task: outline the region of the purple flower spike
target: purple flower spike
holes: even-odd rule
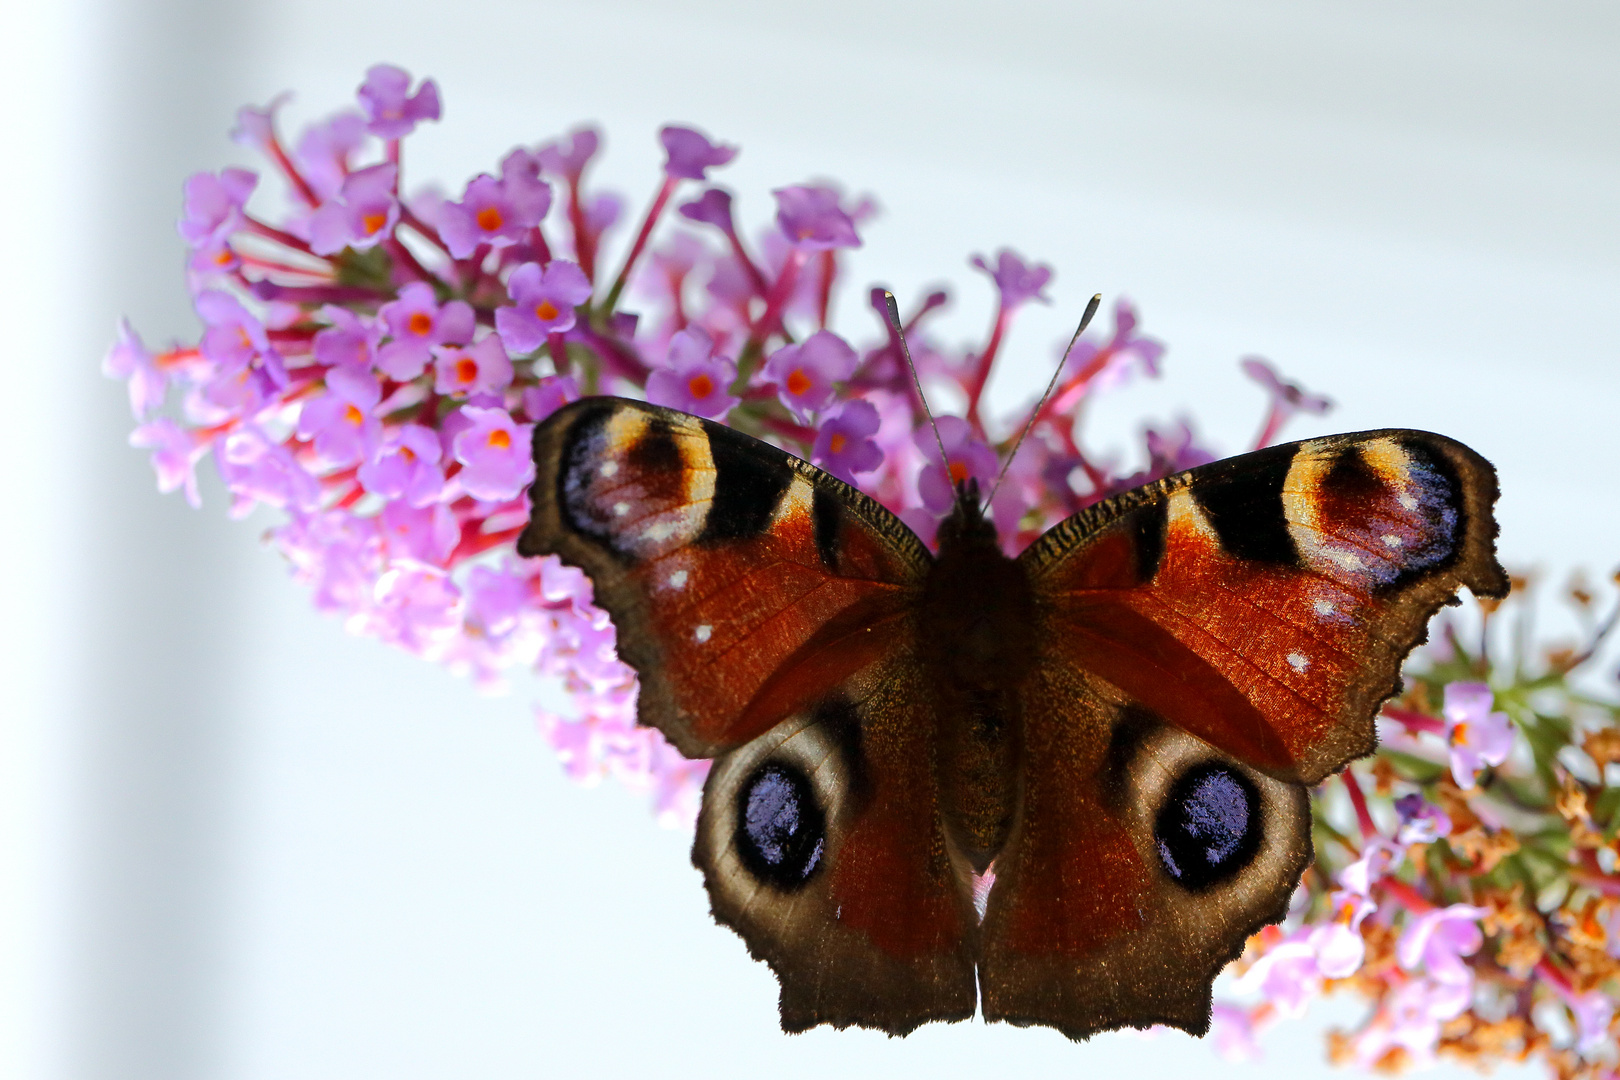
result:
[[[217,175],[205,172],[195,174],[187,179],[183,187],[183,215],[177,226],[180,234],[193,249],[217,248],[244,225],[243,213],[246,202],[257,184],[257,174],[240,168],[227,168]]]
[[[456,435],[453,441],[454,457],[465,467],[457,478],[466,492],[475,498],[487,501],[505,501],[518,497],[534,477],[530,448],[533,425],[516,423],[504,409],[467,406],[460,411],[470,424]]]
[[[103,364],[103,373],[110,377],[127,380],[131,408],[136,420],[143,421],[152,410],[163,404],[168,382],[167,376],[157,365],[155,359],[125,318],[119,322],[116,342],[106,355]]]
[[[401,68],[381,63],[368,70],[366,80],[358,90],[359,101],[368,119],[368,131],[383,139],[398,139],[410,134],[418,122],[425,120],[439,120],[441,109],[437,86],[432,79],[423,80],[415,94],[410,94],[410,75]]]
[[[983,442],[973,437],[971,427],[965,419],[954,416],[941,416],[937,420],[939,439],[944,445],[949,470],[939,462],[939,449],[933,432],[926,425],[915,432],[914,440],[927,462],[918,478],[918,492],[924,506],[932,513],[943,516],[954,504],[956,484],[971,479],[979,480],[982,495],[988,494],[988,486],[994,479],[997,467],[996,453]]]
[[[801,422],[807,422],[811,416],[827,406],[834,396],[834,384],[850,379],[859,361],[855,351],[836,334],[822,329],[800,344],[784,346],[770,356],[763,368],[764,377],[777,385],[779,397]]]
[[[401,500],[412,506],[424,506],[437,501],[444,485],[443,471],[440,465],[442,446],[437,433],[428,427],[416,424],[405,424],[389,432],[358,471],[358,479],[367,491],[389,500]]]
[[[1434,981],[1454,985],[1472,985],[1472,971],[1461,957],[1477,952],[1484,940],[1478,920],[1487,913],[1486,909],[1466,904],[1454,904],[1447,907],[1434,909],[1409,920],[1396,945],[1396,956],[1402,968],[1415,972],[1421,967]]]
[[[1513,746],[1512,726],[1506,713],[1490,711],[1495,699],[1489,687],[1482,683],[1451,683],[1445,686],[1443,710],[1448,738],[1451,744],[1450,761],[1454,778],[1459,787],[1466,789],[1474,787],[1477,774],[1486,766],[1497,766],[1505,762]]]
[[[564,332],[576,325],[575,307],[591,298],[591,284],[577,263],[564,260],[553,260],[542,270],[537,263],[526,263],[516,269],[508,280],[508,291],[514,306],[498,308],[495,313],[496,327],[508,351],[519,354],[535,350],[544,342],[547,334]]]
[[[838,192],[826,187],[790,186],[774,191],[778,206],[777,222],[785,236],[797,246],[809,250],[823,250],[858,247],[862,244],[856,232],[854,220],[839,206]]]
[[[336,367],[326,375],[326,392],[306,402],[300,412],[297,430],[301,437],[313,439],[316,455],[325,468],[341,468],[358,464],[368,456],[381,437],[381,423],[372,413],[381,399],[380,388],[375,377],[368,371]]]
[[[1031,300],[1048,303],[1051,301],[1042,293],[1052,276],[1051,268],[1043,264],[1027,264],[1011,249],[1001,249],[997,255],[997,265],[992,269],[980,255],[973,255],[971,265],[991,276],[999,291],[1002,309],[1012,310]]]
[[[707,168],[726,165],[736,156],[737,148],[729,145],[711,143],[709,139],[696,130],[677,126],[666,126],[660,132],[660,139],[667,153],[665,174],[672,179],[705,180]]]
[[[672,335],[665,366],[653,371],[646,382],[647,399],[651,402],[710,418],[721,418],[740,401],[727,391],[737,374],[734,361],[715,355],[712,339],[700,328],[692,327]]]
[[[344,182],[338,197],[321,205],[311,216],[309,224],[311,250],[320,255],[334,254],[348,247],[362,249],[374,246],[390,234],[399,217],[399,204],[392,191],[398,171],[395,165],[385,163],[352,173]]]
[[[578,181],[589,161],[599,149],[600,137],[596,129],[587,126],[575,129],[564,138],[545,144],[538,149],[537,156],[543,169],[550,174],[572,181]]]
[[[882,466],[884,454],[873,438],[881,424],[880,413],[869,401],[857,399],[848,402],[830,419],[823,424],[814,443],[812,459],[817,465],[846,482],[854,484],[854,474],[871,472]]]
[[[730,235],[734,230],[732,211],[732,195],[720,188],[709,188],[697,199],[680,206],[679,211],[682,215],[690,220],[714,225]]]
[[[377,368],[395,380],[407,381],[420,375],[431,358],[431,346],[466,343],[472,339],[475,327],[475,314],[465,301],[455,300],[439,306],[431,286],[417,281],[400,290],[398,299],[383,306],[378,314],[392,340],[382,346],[377,355]]]
[[[435,362],[435,391],[441,394],[459,398],[477,394],[499,392],[512,381],[513,368],[498,335],[491,334],[472,345],[464,347],[440,347]]]

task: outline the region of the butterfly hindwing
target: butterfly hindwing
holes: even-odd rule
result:
[[[820,1024],[869,1026],[903,1035],[926,1021],[966,1019],[974,1014],[977,929],[966,878],[948,855],[943,835],[926,696],[913,657],[901,652],[844,683],[836,694],[716,761],[706,785],[692,858],[705,875],[715,919],[741,934],[755,958],[767,960],[781,981],[781,1026],[792,1033]]]
[[[554,554],[586,571],[594,583],[596,604],[610,613],[618,631],[618,652],[640,677],[640,722],[658,728],[687,756],[708,757],[753,738],[888,650],[897,618],[932,560],[920,541],[886,509],[821,470],[731,428],[653,405],[616,398],[591,398],[565,406],[536,429],[532,521],[518,542],[523,555]]]
[[[1380,430],[1281,446],[1191,470],[1100,504],[1057,526],[1022,555],[1034,594],[1038,659],[1024,695],[1025,778],[1020,816],[1000,856],[983,932],[982,982],[986,1017],[1053,1025],[1076,1037],[1111,1027],[1165,1022],[1200,1034],[1208,1025],[1211,980],[1256,928],[1279,917],[1310,856],[1307,788],[1374,746],[1373,713],[1398,685],[1398,668],[1436,610],[1465,585],[1482,597],[1505,595],[1508,582],[1494,556],[1495,475],[1488,464],[1459,443],[1429,433]]]

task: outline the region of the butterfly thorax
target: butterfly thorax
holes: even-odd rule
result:
[[[1023,738],[1019,706],[1020,690],[1033,658],[1033,610],[1029,581],[1024,567],[1001,552],[994,524],[983,516],[975,487],[959,488],[955,508],[940,527],[938,556],[926,582],[919,617],[919,642],[936,699],[941,794],[946,821],[958,850],[980,871],[995,857],[1011,826]]]

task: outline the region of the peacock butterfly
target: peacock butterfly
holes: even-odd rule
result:
[[[782,1028],[859,1024],[902,1035],[929,1021],[971,1018],[1051,1026],[1076,1039],[1111,1028],[1165,1023],[1201,1035],[1210,1024],[1212,979],[1261,925],[1278,920],[1312,855],[1308,788],[1374,746],[1373,717],[1430,616],[1464,584],[1479,596],[1504,596],[1508,582],[1494,555],[1494,470],[1468,447],[1436,434],[1398,429],[1339,435],[1260,450],[1178,474],[1096,504],[1052,528],[1015,559],[1003,555],[973,487],[959,487],[934,553],[887,508],[812,465],[724,425],[638,401],[592,397],[564,407],[535,429],[531,520],[517,546],[526,557],[552,553],[587,572],[618,629],[619,654],[640,676],[639,718],[690,757],[713,757],[692,850],[717,917],[780,977]]]

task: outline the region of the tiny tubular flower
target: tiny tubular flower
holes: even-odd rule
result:
[[[535,476],[529,447],[533,425],[516,423],[503,408],[485,408],[469,405],[460,410],[470,424],[458,433],[453,440],[454,457],[465,467],[457,477],[464,491],[478,499],[491,502],[505,501],[518,497]]]
[[[432,79],[422,80],[414,94],[410,93],[411,81],[410,73],[392,65],[380,64],[368,69],[364,82],[358,90],[358,98],[368,121],[367,127],[372,134],[385,139],[398,139],[410,134],[419,122],[426,120],[438,120],[442,114],[437,84]]]
[[[736,362],[715,353],[714,341],[701,328],[691,327],[672,336],[664,365],[650,373],[647,382],[648,401],[711,418],[721,418],[741,400],[730,393],[729,388],[736,377]]]
[[[1473,788],[1478,774],[1484,767],[1502,765],[1513,747],[1512,725],[1506,713],[1490,711],[1495,697],[1487,684],[1473,682],[1453,682],[1445,687],[1443,712],[1449,741],[1451,770],[1458,786],[1465,789]]]
[[[334,254],[348,247],[363,249],[373,247],[391,234],[399,216],[399,203],[393,192],[398,167],[390,163],[383,163],[352,173],[345,179],[338,195],[316,209],[309,221],[310,250],[322,255]]]
[[[513,305],[496,309],[495,316],[496,327],[506,348],[513,353],[526,353],[539,348],[549,334],[567,331],[576,324],[576,307],[589,299],[591,294],[590,283],[578,265],[567,260],[554,260],[543,269],[536,263],[526,263],[514,270],[506,284]]]
[[[434,391],[451,397],[464,398],[471,395],[495,393],[504,389],[513,379],[513,367],[498,335],[489,333],[474,344],[466,346],[443,346],[436,349]]]
[[[785,345],[770,356],[763,368],[763,377],[776,385],[779,398],[803,423],[832,402],[836,384],[846,381],[854,372],[857,362],[856,352],[842,339],[830,331],[820,330],[800,344]]]

